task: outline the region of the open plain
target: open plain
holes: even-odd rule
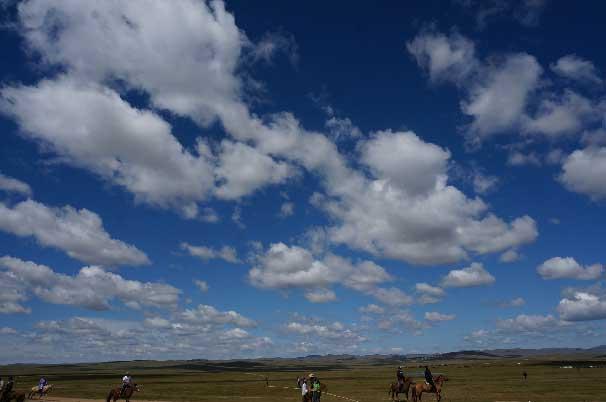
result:
[[[136,383],[142,386],[142,391],[135,394],[134,400],[157,401],[236,401],[257,400],[267,402],[300,401],[300,392],[295,387],[296,377],[313,372],[328,386],[328,393],[322,396],[323,401],[373,402],[389,400],[388,387],[394,376],[398,361],[359,358],[351,359],[310,358],[306,359],[272,359],[249,361],[141,361],[64,365],[15,365],[0,367],[1,376],[16,375],[17,390],[24,390],[34,385],[42,374],[56,387],[45,399],[49,402],[88,402],[105,400],[109,390],[119,384],[121,376],[127,370],[131,372]],[[606,358],[588,358],[542,357],[519,359],[513,358],[501,359],[425,361],[408,361],[404,364],[405,372],[421,381],[423,364],[428,363],[436,373],[447,375],[449,381],[445,383],[442,400],[455,402],[522,401],[606,401]],[[424,395],[423,400],[435,400],[434,395]],[[528,380],[521,378],[524,371],[528,373]]]

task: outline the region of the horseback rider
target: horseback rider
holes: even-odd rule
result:
[[[131,377],[129,372],[126,372],[122,379],[122,384],[120,392],[120,396],[122,397],[123,396],[125,391],[127,388],[132,386],[132,377]]]
[[[7,402],[10,400],[14,384],[14,380],[13,376],[9,376],[8,381],[4,384],[2,388],[2,392],[0,396],[0,402]]]
[[[45,377],[41,377],[38,384],[38,389],[41,395],[43,393],[45,388],[48,384],[47,379],[46,381]]]
[[[400,366],[398,366],[396,377],[397,377],[398,389],[402,389],[402,387],[404,384],[405,378],[402,367]]]
[[[425,379],[427,383],[428,384],[432,386],[432,390],[436,390],[437,392],[437,388],[434,381],[433,376],[428,366],[425,366],[425,374],[424,372]]]

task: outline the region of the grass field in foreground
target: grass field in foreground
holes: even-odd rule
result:
[[[364,363],[358,361],[333,363],[293,360],[278,361],[209,363],[205,362],[157,362],[143,361],[95,364],[40,366],[17,365],[0,367],[0,376],[17,375],[17,389],[23,390],[36,384],[40,375],[44,375],[57,387],[53,396],[105,399],[110,388],[118,385],[125,371],[129,369],[136,383],[143,385],[144,391],[135,395],[135,400],[193,401],[252,400],[256,399],[269,402],[300,400],[299,391],[293,389],[296,377],[313,371],[328,385],[329,392],[363,402],[388,401],[387,389],[394,376],[396,366]],[[576,401],[606,401],[606,361],[572,362],[573,365],[586,366],[579,369],[560,368],[569,362],[529,360],[504,359],[491,361],[461,361],[429,362],[434,372],[446,374],[450,380],[444,385],[443,401]],[[405,365],[407,373],[421,373],[422,362]],[[325,395],[322,401],[342,401],[332,396]],[[522,371],[528,372],[528,381],[522,381]],[[265,376],[269,379],[270,388],[265,387]],[[436,400],[433,396],[425,396],[423,400]],[[589,364],[600,368],[588,368]]]

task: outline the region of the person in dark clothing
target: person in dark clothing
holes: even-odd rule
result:
[[[397,375],[397,382],[399,390],[401,390],[404,384],[405,378],[403,371],[401,366],[398,366],[397,372],[396,377]]]
[[[431,385],[433,390],[437,390],[436,386],[434,382],[433,376],[428,366],[425,366],[425,374],[424,372],[426,382]]]
[[[525,371],[524,370],[523,375],[524,380],[527,380],[527,372]]]
[[[4,386],[2,391],[2,395],[0,397],[0,402],[4,402],[9,401],[12,393],[12,391],[14,384],[14,380],[13,376],[9,376],[7,383]]]

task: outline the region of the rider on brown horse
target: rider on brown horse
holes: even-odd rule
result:
[[[127,388],[132,386],[132,377],[131,377],[129,372],[127,372],[125,376],[122,379],[122,384],[120,392],[120,397],[122,397],[123,396],[125,391]]]
[[[432,390],[437,390],[437,388],[434,382],[433,376],[431,372],[428,367],[429,366],[425,366],[425,374],[424,372],[425,379],[428,384],[432,386]]]
[[[401,366],[398,366],[397,373],[396,375],[397,379],[398,389],[401,391],[405,381],[405,377]]]

